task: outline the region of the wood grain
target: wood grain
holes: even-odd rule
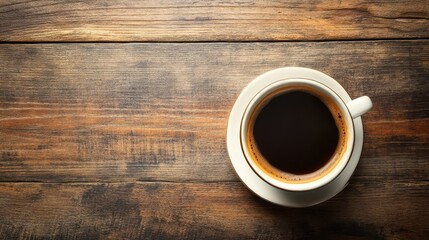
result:
[[[178,0],[114,1],[47,1],[32,1],[15,0],[11,1],[0,1],[0,41],[42,42],[79,41],[247,41],[311,40],[415,38],[429,38],[429,6],[427,0],[365,1],[360,0],[346,1],[317,0],[298,1],[281,1],[223,0],[210,1]]]
[[[371,181],[352,181],[345,191],[332,200],[311,208],[301,209],[294,209],[279,207],[258,198],[250,192],[240,183],[140,183],[98,184],[44,184],[30,183],[16,184],[4,183],[0,184],[0,207],[2,214],[0,221],[0,239],[38,239],[42,238],[57,239],[303,239],[424,239],[429,232],[429,212],[427,206],[428,182],[411,182],[399,184],[392,182],[375,183]]]
[[[364,116],[365,138],[363,154],[354,179],[378,181],[427,181],[429,174],[429,95],[429,40],[415,41],[291,43],[264,43],[122,44],[47,44],[27,45],[3,44],[0,53],[0,181],[73,182],[123,182],[152,181],[201,182],[238,181],[230,164],[225,142],[227,118],[236,98],[244,86],[259,74],[277,67],[299,65],[321,70],[338,80],[353,98],[368,94],[374,102],[374,109]]]
[[[137,1],[48,1],[0,0],[0,239],[392,239],[425,239],[429,234],[429,160],[429,5],[427,0],[363,1],[331,1],[327,0],[287,1],[220,0],[208,1],[149,0]],[[240,91],[255,77],[266,71],[282,66],[303,66],[323,71],[340,82],[353,98],[366,94],[372,98],[375,107],[363,117],[365,136],[361,160],[347,188],[330,201],[305,209],[282,208],[260,199],[246,188],[234,173],[226,149],[225,137],[228,115]]]

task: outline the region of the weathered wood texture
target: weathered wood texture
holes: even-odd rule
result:
[[[243,87],[259,74],[277,67],[300,65],[320,70],[336,78],[354,98],[367,94],[373,99],[374,108],[363,117],[366,137],[361,162],[354,178],[376,181],[428,181],[429,171],[429,80],[429,40],[417,41],[298,43],[231,43],[161,44],[71,44],[3,45],[0,49],[0,153],[0,181],[83,182],[103,181],[107,182],[162,181],[198,182],[237,181],[227,155],[225,139],[228,116],[234,102]]]
[[[336,198],[317,206],[304,209],[292,209],[275,206],[258,198],[250,192],[240,183],[161,183],[97,184],[16,184],[4,183],[0,184],[0,207],[2,214],[0,221],[0,238],[5,239],[23,238],[28,239],[51,238],[58,239],[137,239],[318,239],[426,239],[428,233],[429,211],[427,207],[427,190],[429,186],[427,181],[413,184],[403,183],[364,181],[352,181],[350,185]]]
[[[0,41],[217,41],[290,40],[362,39],[411,38],[429,38],[429,5],[427,0],[404,0],[372,2],[358,0],[342,1],[321,0],[317,1],[252,1],[246,0],[218,1],[169,0],[123,1],[21,1],[0,1]]]
[[[223,238],[292,239],[315,238],[338,239],[422,239],[429,234],[429,214],[427,206],[429,195],[429,40],[403,41],[381,41],[290,43],[222,43],[72,44],[1,44],[0,52],[0,183],[0,239],[63,238],[70,239],[119,238],[216,239]],[[366,137],[362,158],[349,186],[336,197],[323,204],[306,209],[289,209],[278,207],[259,199],[240,182],[234,173],[226,151],[225,137],[228,114],[241,89],[256,76],[266,71],[283,66],[305,66],[320,70],[336,78],[354,98],[367,94],[373,99],[374,109],[363,117]]]

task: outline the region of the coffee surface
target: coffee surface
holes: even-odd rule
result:
[[[299,175],[313,173],[327,164],[335,152],[339,143],[339,130],[336,123],[336,118],[341,118],[341,115],[332,114],[329,108],[317,97],[304,91],[291,91],[276,96],[263,106],[256,118],[253,127],[253,139],[261,155],[265,158],[268,163],[279,170],[287,173]]]

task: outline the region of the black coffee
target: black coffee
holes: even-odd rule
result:
[[[273,98],[261,109],[255,120],[253,128],[253,138],[260,153],[266,160],[270,164],[281,171],[298,175],[313,173],[327,164],[335,152],[339,141],[339,130],[336,124],[336,120],[326,105],[317,97],[309,93],[301,91],[293,91],[284,93]],[[335,115],[335,117],[341,118],[341,115]]]

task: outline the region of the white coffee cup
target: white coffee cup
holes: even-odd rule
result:
[[[255,95],[252,100],[248,105],[243,116],[241,126],[241,146],[248,163],[256,173],[259,176],[268,183],[281,189],[292,191],[307,191],[322,187],[330,182],[339,175],[346,165],[351,155],[354,143],[354,133],[353,118],[359,117],[371,109],[372,105],[370,98],[366,96],[361,97],[346,103],[331,89],[319,82],[307,79],[284,79],[275,82],[268,85]],[[331,159],[331,165],[335,165],[321,172],[319,177],[314,177],[314,180],[306,181],[292,180],[297,178],[301,179],[305,177],[304,175],[296,175],[285,172],[280,173],[283,177],[276,176],[265,169],[257,162],[255,158],[250,152],[249,145],[245,143],[248,138],[248,133],[247,129],[251,116],[254,116],[254,112],[257,106],[268,97],[277,91],[282,90],[278,95],[299,90],[302,91],[302,88],[312,92],[317,92],[322,95],[325,101],[329,101],[330,105],[334,104],[336,111],[340,111],[343,117],[344,127],[346,133],[343,140],[343,145],[339,152],[335,157],[338,159]],[[275,168],[271,166],[267,168]]]
[[[296,67],[285,67],[266,72],[253,80],[244,88],[233,107],[228,121],[227,138],[228,153],[235,171],[246,186],[261,198],[280,205],[294,207],[302,207],[309,206],[323,202],[336,195],[346,186],[356,167],[359,160],[363,144],[363,129],[361,115],[372,109],[372,103],[369,97],[365,96],[352,100],[345,90],[337,81],[325,74],[312,69]],[[318,91],[331,103],[334,104],[344,118],[344,125],[347,131],[347,135],[344,139],[344,150],[336,163],[327,171],[318,178],[311,179],[307,181],[286,181],[266,172],[252,157],[247,141],[248,135],[247,127],[251,121],[252,116],[259,103],[275,91],[292,91],[298,86]]]

